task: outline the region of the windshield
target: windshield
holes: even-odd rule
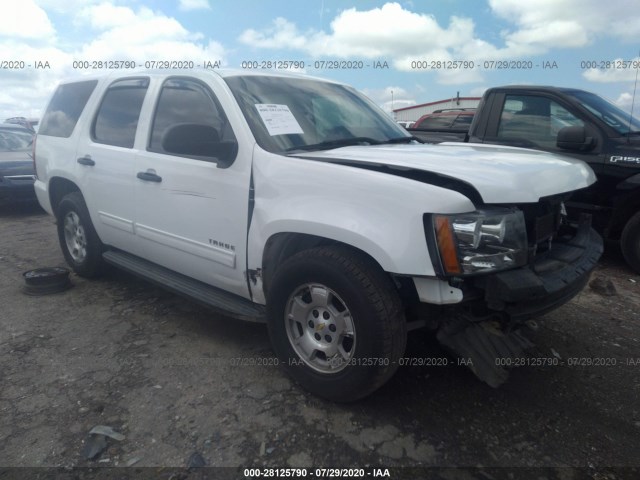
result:
[[[640,120],[631,117],[630,113],[623,110],[601,97],[592,93],[580,91],[577,91],[572,94],[580,101],[581,105],[622,135],[640,131]]]
[[[31,144],[33,135],[27,131],[22,131],[0,128],[0,152],[23,151],[29,151],[31,148]]]
[[[316,80],[265,76],[239,76],[225,78],[237,101],[259,145],[267,151],[278,153],[328,149],[346,145],[392,143],[410,141],[413,137],[370,101],[350,87]]]

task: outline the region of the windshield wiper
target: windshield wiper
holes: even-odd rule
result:
[[[418,137],[412,136],[409,136],[405,137],[400,137],[394,138],[381,142],[378,143],[382,144],[391,144],[408,143],[412,141],[419,141]]]
[[[350,146],[363,144],[376,145],[383,143],[386,143],[367,137],[353,137],[327,141],[321,142],[316,144],[293,146],[286,149],[285,152],[291,152],[297,150],[309,151],[318,150],[326,150],[346,146]]]
[[[640,131],[629,131],[624,133],[621,135],[628,136],[633,136],[640,135]]]

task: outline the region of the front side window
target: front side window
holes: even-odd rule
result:
[[[85,106],[89,98],[97,85],[97,80],[92,80],[60,85],[53,96],[43,117],[38,133],[44,135],[69,138],[70,137]]]
[[[505,101],[498,130],[498,139],[526,141],[543,148],[552,149],[556,148],[557,134],[562,128],[572,126],[584,126],[584,122],[575,116],[555,101],[545,97],[530,95],[507,95]]]
[[[92,130],[92,139],[98,143],[128,148],[133,148],[137,126],[143,102],[149,83],[148,78],[135,78],[116,81],[108,88],[97,113]]]
[[[182,78],[171,78],[164,83],[155,110],[148,150],[155,152],[218,162],[227,165],[232,162],[237,152],[237,142],[228,120],[214,95],[207,86],[194,79]]]

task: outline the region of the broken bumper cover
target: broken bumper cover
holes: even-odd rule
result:
[[[484,299],[489,309],[506,313],[510,317],[511,323],[519,323],[548,312],[562,305],[579,293],[586,284],[603,251],[603,242],[601,237],[590,225],[590,217],[582,219],[575,236],[569,242],[555,242],[550,250],[537,258],[533,264],[513,270],[502,272],[475,280],[475,285],[484,291]]]
[[[603,239],[591,228],[589,217],[581,221],[574,238],[564,243],[556,242],[551,250],[540,256],[529,266],[476,279],[474,285],[484,292],[484,302],[492,313],[483,318],[476,318],[463,309],[453,310],[451,315],[441,326],[437,334],[439,342],[456,355],[469,361],[468,365],[478,378],[493,387],[498,387],[508,379],[508,371],[505,365],[517,365],[512,360],[526,357],[525,352],[534,345],[522,334],[524,322],[528,319],[543,314],[564,304],[581,291],[587,282],[603,251]],[[509,320],[504,323],[505,316]]]

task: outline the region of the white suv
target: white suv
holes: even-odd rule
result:
[[[421,145],[374,104],[347,85],[302,76],[260,73],[199,71],[167,72],[151,71],[82,78],[63,82],[53,94],[42,120],[35,147],[36,191],[41,205],[57,219],[59,238],[65,257],[77,274],[88,277],[98,274],[106,261],[210,306],[236,319],[267,321],[272,344],[280,362],[302,386],[325,398],[342,401],[358,399],[380,387],[402,363],[408,329],[428,326],[437,330],[438,339],[457,355],[467,358],[479,378],[497,387],[507,374],[497,357],[519,357],[528,342],[519,334],[528,319],[565,303],[584,286],[601,253],[602,241],[585,220],[579,225],[566,224],[562,203],[573,191],[593,184],[594,174],[584,163],[545,153],[505,147],[453,144]]]

